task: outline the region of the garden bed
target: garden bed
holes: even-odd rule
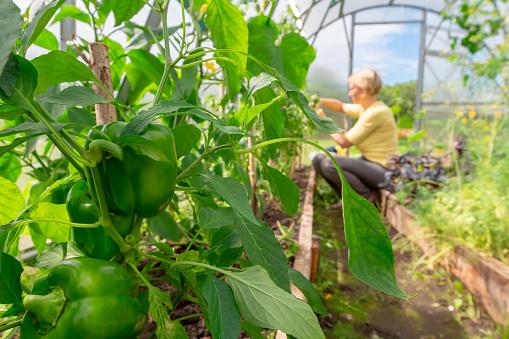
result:
[[[387,222],[399,232],[403,234],[418,245],[427,257],[432,258],[449,272],[458,278],[482,304],[492,319],[503,326],[509,324],[509,266],[489,256],[465,246],[455,245],[444,251],[440,251],[434,242],[431,234],[422,227],[416,223],[414,215],[407,209],[399,204],[393,196],[385,194],[383,211]]]

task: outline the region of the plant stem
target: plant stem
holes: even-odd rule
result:
[[[166,0],[162,5],[161,11],[161,15],[163,31],[163,36],[165,48],[164,52],[165,64],[164,70],[155,96],[153,101],[152,106],[156,105],[160,100],[169,74],[171,70],[171,59],[169,45],[169,41],[168,24],[167,20],[169,3]]]
[[[278,4],[279,0],[272,0],[272,3],[270,11],[268,15],[269,18],[273,18],[272,17],[275,11]]]
[[[139,276],[142,281],[147,287],[149,289],[154,288],[152,284],[147,280],[134,264],[128,261],[127,262],[127,263],[136,274],[137,275]]]
[[[81,158],[75,154],[74,154],[73,150],[69,148],[65,141],[57,130],[53,126],[45,111],[44,111],[40,105],[35,102],[28,101],[29,107],[36,121],[41,122],[48,128],[49,132],[48,136],[53,143],[57,146],[60,151],[79,171],[83,171],[82,167],[77,163],[79,162],[84,163],[84,159]]]
[[[44,222],[49,222],[68,225],[73,227],[84,228],[95,228],[101,225],[98,222],[91,224],[75,223],[67,221],[48,218],[39,218],[37,219],[27,219],[13,222],[6,224],[0,226],[0,231],[7,231],[7,230],[19,227],[33,223]]]
[[[85,1],[86,8],[91,20],[93,30],[94,34],[94,38],[97,43],[99,41],[97,28],[94,15],[90,9],[90,3],[87,1]]]
[[[176,182],[180,181],[181,180],[188,175],[189,172],[201,162],[204,158],[210,154],[215,152],[221,149],[231,148],[232,146],[228,144],[224,145],[220,145],[208,150],[207,150],[198,158],[194,161],[182,172],[176,177]]]
[[[184,52],[184,50],[186,46],[186,28],[185,9],[184,0],[180,0],[181,10],[182,24],[182,28],[183,32],[182,37],[181,44],[179,52],[179,56],[182,56]]]
[[[18,319],[12,322],[7,323],[0,326],[0,332],[3,332],[10,329],[21,325],[23,321],[22,319]]]
[[[221,60],[229,62],[233,64],[235,64],[235,61],[229,58],[223,57],[221,57],[217,56],[219,57],[214,57],[206,59],[204,59],[190,63],[179,66],[175,66],[175,68],[180,69],[184,69],[192,67],[198,65],[202,64],[204,62],[215,60]]]
[[[174,320],[175,321],[181,322],[182,321],[199,317],[203,316],[202,315],[202,313],[198,313],[194,314],[190,314],[185,316],[183,316]]]
[[[90,168],[91,176],[95,190],[98,206],[99,206],[100,216],[99,222],[106,229],[108,233],[118,245],[122,253],[129,251],[130,247],[125,241],[113,224],[110,217],[106,197],[104,192],[104,188],[99,170],[96,166],[92,168]]]
[[[250,153],[262,148],[269,146],[273,144],[289,142],[299,142],[303,143],[308,144],[324,152],[328,158],[332,161],[341,180],[342,186],[342,200],[345,195],[344,190],[351,189],[345,177],[344,176],[343,172],[336,159],[331,153],[317,143],[310,141],[298,138],[286,137],[288,138],[280,138],[262,142],[250,148],[244,149],[238,149],[233,152],[240,154]]]
[[[173,267],[187,265],[201,267],[214,271],[221,273],[227,276],[231,276],[231,272],[230,272],[208,264],[198,262],[186,261],[177,261],[177,262],[154,256],[153,256],[149,254],[143,253],[143,255],[149,258],[159,261],[164,262],[172,266]]]

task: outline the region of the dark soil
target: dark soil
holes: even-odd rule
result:
[[[330,314],[320,319],[323,328],[328,338],[400,338],[404,339],[421,338],[500,338],[495,325],[458,281],[451,278],[444,271],[431,268],[429,258],[423,258],[420,250],[412,246],[408,239],[392,234],[397,276],[402,289],[414,298],[402,300],[382,294],[373,290],[359,281],[347,271],[347,250],[344,244],[344,236],[340,209],[320,208],[315,211],[315,234],[321,235],[321,247],[320,270],[317,284]]]

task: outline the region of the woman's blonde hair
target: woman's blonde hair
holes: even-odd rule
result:
[[[379,95],[382,87],[382,81],[380,77],[376,71],[372,69],[364,69],[357,72],[350,76],[348,80],[349,84],[352,84],[357,86],[366,92],[368,95],[377,96]]]

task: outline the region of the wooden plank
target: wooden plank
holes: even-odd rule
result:
[[[312,265],[313,223],[313,217],[314,211],[313,202],[316,185],[316,172],[312,167],[308,180],[305,193],[300,222],[298,241],[299,246],[299,250],[296,255],[294,262],[293,268],[299,271],[308,279],[310,279],[312,271]],[[306,301],[305,297],[299,289],[292,284],[291,289],[293,295],[302,300]],[[278,330],[276,333],[276,339],[287,339],[286,334]]]
[[[491,318],[500,325],[509,325],[509,266],[502,262],[479,251],[460,245],[456,245],[448,252],[439,254],[430,232],[417,223],[413,214],[406,208],[398,204],[394,196],[387,196],[384,202],[385,210],[385,218],[388,224],[417,244],[428,257],[438,257],[438,264],[446,268],[448,272],[458,278],[466,287],[481,303]]]
[[[308,279],[310,278],[311,272],[312,242],[313,224],[313,212],[314,214],[313,203],[314,192],[316,185],[316,174],[315,169],[311,170],[307,185],[303,204],[303,208],[300,223],[298,240],[299,250],[296,255],[293,267],[304,275]]]

